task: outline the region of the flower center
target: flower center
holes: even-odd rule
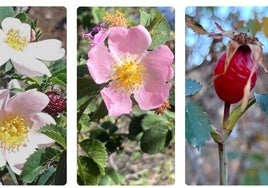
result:
[[[109,27],[121,27],[119,26],[127,28],[128,24],[128,22],[126,18],[124,16],[126,15],[117,10],[115,15],[113,15],[108,12],[106,12],[104,19],[107,23],[108,25],[109,23]]]
[[[21,35],[19,30],[10,29],[7,33],[6,35],[6,39],[5,41],[9,46],[18,51],[23,51],[24,47],[30,42],[28,41],[26,36],[23,36]]]
[[[26,123],[25,119],[17,115],[16,116],[10,117],[6,119],[3,122],[0,126],[0,142],[2,146],[9,149],[13,149],[22,145],[27,138],[27,133],[28,133],[30,129],[28,124]]]
[[[112,79],[114,83],[115,83],[117,87],[125,90],[132,91],[138,89],[139,87],[143,82],[145,74],[146,68],[144,65],[140,64],[140,60],[138,58],[132,59],[128,57],[124,57],[126,58],[123,58],[123,63],[118,63],[114,65],[114,74]]]

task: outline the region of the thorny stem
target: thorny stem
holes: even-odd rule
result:
[[[220,178],[220,185],[227,185],[228,181],[227,176],[228,178],[227,167],[227,158],[225,146],[225,141],[224,139],[222,143],[218,143],[219,160]],[[222,126],[222,130],[224,127],[224,125],[227,120],[229,116],[230,108],[230,103],[225,102],[224,108],[223,121]]]

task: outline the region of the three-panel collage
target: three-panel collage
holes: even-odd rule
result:
[[[127,185],[131,186],[158,185],[175,185],[175,8],[171,6],[146,6],[142,7],[130,6],[105,6],[77,6],[76,13],[76,35],[70,37],[68,22],[69,7],[59,6],[0,6],[0,146],[0,185],[48,186],[58,185],[76,187],[83,185]],[[71,79],[75,82],[76,88],[70,88],[69,67],[76,67],[76,76],[71,75]],[[70,51],[69,45],[74,45],[68,39],[75,41],[77,51]],[[76,55],[76,62],[69,60],[71,55]],[[70,130],[77,130],[71,133],[75,139],[70,140]],[[70,117],[76,121],[76,125],[70,123]],[[70,153],[74,156],[76,161],[71,161]],[[68,166],[75,164],[70,173]],[[75,142],[77,147],[69,148]],[[76,94],[76,99],[68,97]],[[75,101],[76,106],[69,106]]]

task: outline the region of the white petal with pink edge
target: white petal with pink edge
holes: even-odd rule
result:
[[[35,90],[37,89],[32,89],[25,92],[17,94],[9,99],[8,103],[7,101],[6,112],[9,113],[13,114],[22,115],[23,117],[27,117],[29,114],[33,113],[37,113],[43,110],[49,102],[49,98],[45,94],[38,91]]]
[[[55,120],[48,114],[40,112],[40,113],[31,114],[28,119],[29,119],[30,122],[32,122],[32,128],[30,129],[35,130],[36,130],[36,131],[40,129],[42,127],[46,125],[53,124],[53,125],[56,124]]]

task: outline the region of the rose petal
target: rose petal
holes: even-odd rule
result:
[[[118,116],[124,114],[128,114],[131,110],[132,106],[132,102],[130,98],[130,95],[125,92],[121,92],[111,84],[109,85],[111,86],[104,88],[105,89],[101,90],[101,94],[104,101],[108,110],[108,114],[112,116]]]
[[[107,82],[111,79],[112,69],[113,64],[115,60],[114,59],[108,51],[107,47],[102,43],[98,45],[97,45],[89,51],[88,56],[89,58],[87,62],[87,65],[90,73],[95,82],[99,84]]]
[[[25,47],[23,52],[24,56],[28,57],[32,57],[38,59],[48,61],[54,61],[62,58],[65,54],[65,49],[60,47],[62,47],[62,42],[56,39],[47,39],[49,40],[45,40],[31,43]]]
[[[173,78],[174,74],[174,72],[172,66],[171,66],[173,62],[174,56],[170,49],[166,46],[164,45],[160,45],[162,46],[158,46],[152,50],[154,51],[146,52],[145,56],[142,60],[142,63],[146,68],[148,74],[151,78],[152,79],[158,82],[164,82],[168,81]]]
[[[4,19],[1,24],[2,28],[6,34],[10,29],[18,30],[20,31],[20,35],[27,38],[28,41],[30,41],[30,36],[31,28],[29,24],[23,23],[18,19],[16,18],[10,17],[8,17]]]
[[[43,110],[49,102],[48,96],[43,93],[39,92],[34,89],[32,89],[25,92],[17,94],[9,99],[6,109],[7,113],[13,113],[24,116],[24,117],[28,117],[29,114],[39,112]]]
[[[31,130],[28,134],[28,141],[22,146],[15,150],[6,151],[6,158],[11,168],[16,174],[20,175],[21,171],[22,168],[28,157],[36,151],[36,149],[42,147],[47,146],[51,146],[54,142],[55,141],[48,137],[43,134],[35,132],[31,132]]]
[[[32,123],[30,124],[32,124],[32,128],[30,129],[35,130],[36,130],[36,131],[40,129],[43,126],[50,124],[56,124],[55,120],[48,114],[40,112],[41,113],[37,113],[30,115],[29,119]]]
[[[50,71],[49,70],[42,62],[38,60],[28,56],[28,57],[21,53],[17,53],[16,56],[12,56],[12,62],[14,66],[18,73],[22,74],[29,77],[42,76],[45,74],[46,75],[50,77],[51,75]]]
[[[6,108],[7,101],[9,98],[9,90],[5,89],[4,90],[0,90],[0,118],[1,120],[5,118],[6,114],[5,110]]]
[[[151,37],[149,33],[145,27],[141,25],[128,29],[121,27],[116,27],[111,29],[108,40],[109,48],[110,49],[112,54],[118,54],[117,58],[119,58],[128,54],[135,54],[139,55],[144,53],[147,49],[151,43]]]
[[[1,66],[7,62],[11,57],[12,55],[12,51],[11,51],[9,46],[8,46],[4,43],[0,43],[1,54],[0,57],[0,66]]]
[[[0,151],[0,167],[2,167],[6,165],[6,160],[5,156],[4,151],[3,152],[1,148]]]
[[[34,147],[41,148],[50,146],[55,143],[55,141],[49,137],[41,133],[40,133],[33,131],[33,133],[32,131],[30,135],[29,133],[28,140],[29,138],[29,143],[35,142],[36,143],[33,143],[37,145]]]
[[[146,84],[140,88],[139,89],[139,90],[132,92],[134,93],[134,97],[137,102],[139,106],[142,110],[149,110],[157,108],[161,106],[167,99],[169,95],[169,91],[171,87],[171,84],[169,83],[159,83],[155,80],[147,80]]]
[[[21,169],[26,161],[27,158],[36,151],[36,144],[31,144],[27,143],[27,145],[19,147],[18,149],[14,150],[9,150],[11,151],[6,150],[6,153],[5,153],[8,164],[9,162],[10,167],[16,174],[20,175],[21,171]]]

